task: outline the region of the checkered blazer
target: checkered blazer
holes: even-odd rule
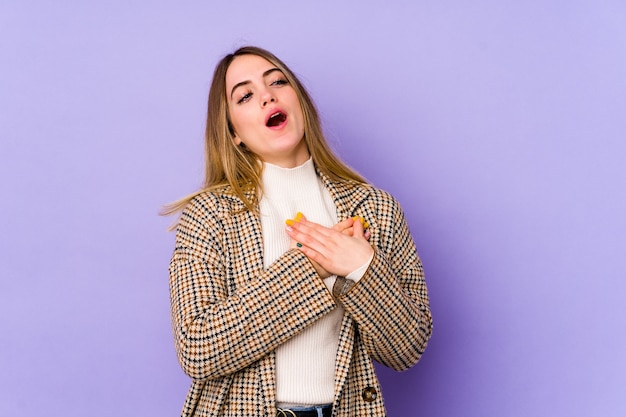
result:
[[[420,359],[432,331],[432,321],[423,270],[401,208],[392,196],[371,186],[336,182],[317,172],[336,203],[338,219],[359,215],[370,223],[370,242],[375,250],[374,258],[360,282],[337,301],[333,298],[307,258],[297,248],[287,251],[264,270],[262,235],[259,216],[245,209],[241,200],[227,191],[202,193],[192,200],[184,210],[177,229],[175,250],[170,265],[171,316],[176,349],[180,365],[193,380],[182,411],[182,417],[213,416],[275,416],[275,348],[332,310],[338,301],[345,308],[336,360],[334,417],[385,416],[385,410],[372,359],[397,370],[408,369]]]

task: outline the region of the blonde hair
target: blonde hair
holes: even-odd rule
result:
[[[201,189],[179,200],[165,206],[161,213],[165,215],[173,214],[181,210],[195,197],[204,192],[224,188],[241,199],[248,210],[256,211],[262,187],[261,180],[262,166],[257,156],[245,147],[237,146],[234,141],[234,132],[230,119],[227,102],[226,81],[226,72],[235,58],[244,55],[254,55],[264,58],[281,71],[297,94],[304,116],[304,139],[313,161],[318,170],[331,179],[339,181],[362,183],[366,182],[361,176],[341,161],[330,149],[323,134],[317,109],[305,88],[291,70],[283,62],[270,52],[259,47],[248,46],[237,49],[234,53],[226,55],[216,66],[209,94],[205,138],[205,180]]]

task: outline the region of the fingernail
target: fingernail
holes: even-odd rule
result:
[[[296,246],[300,248],[300,247],[304,246],[300,243],[298,242],[297,241]]]
[[[285,220],[285,223],[289,226],[293,226],[295,224],[294,220],[290,219],[286,219],[288,220]]]
[[[299,212],[296,214],[295,221],[298,222],[303,218],[303,214],[300,212]]]
[[[369,223],[362,217],[358,216],[354,216],[351,218],[355,221],[359,221],[363,226],[365,230],[367,228],[369,227]]]

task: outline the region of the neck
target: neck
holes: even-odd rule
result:
[[[272,158],[271,160],[267,160],[263,161],[283,168],[294,168],[299,166],[303,164],[310,158],[310,153],[303,139],[298,147],[298,148],[289,154],[281,158]]]

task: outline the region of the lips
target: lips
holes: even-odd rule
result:
[[[278,111],[273,111],[266,120],[266,126],[272,128],[280,127],[281,126],[285,123],[287,119],[287,114],[280,110],[276,110]]]

